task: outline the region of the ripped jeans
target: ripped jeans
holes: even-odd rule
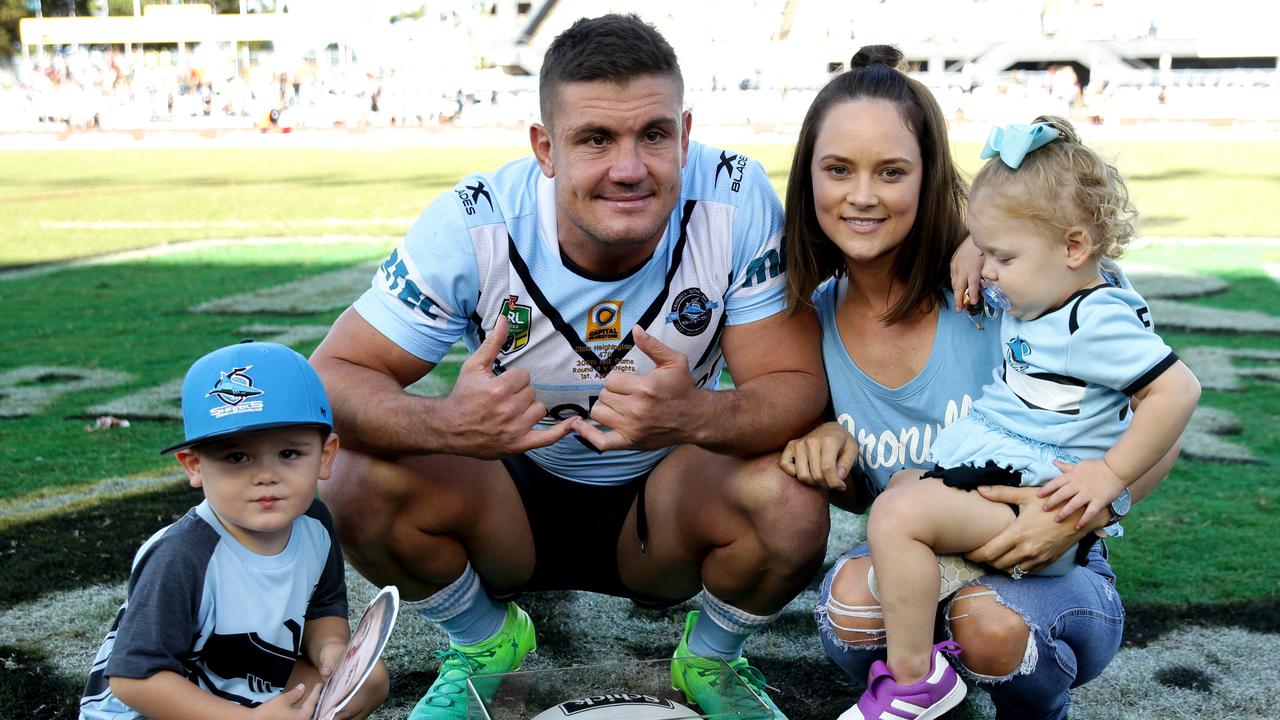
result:
[[[1017,581],[1002,573],[988,574],[970,584],[986,586],[995,593],[999,603],[1016,611],[1031,626],[1033,642],[1028,647],[1021,667],[1009,677],[998,678],[964,673],[967,679],[990,694],[999,720],[1066,718],[1070,699],[1069,690],[1098,677],[1116,654],[1123,634],[1124,610],[1114,584],[1116,579],[1107,561],[1104,543],[1097,543],[1089,554],[1087,566],[1075,568],[1065,575],[1050,577],[1032,575]],[[844,554],[824,578],[815,614],[823,646],[830,657],[856,682],[865,683],[872,661],[886,657],[884,647],[850,648],[834,633],[828,608],[832,580],[845,561],[870,554],[865,542]],[[941,625],[950,612],[950,599],[935,632],[941,638],[949,635],[949,628]]]

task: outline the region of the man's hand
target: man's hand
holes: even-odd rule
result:
[[[254,709],[253,714],[255,720],[310,720],[315,710],[319,697],[322,685],[318,683],[308,692],[304,683],[300,683],[292,689],[282,693]]]
[[[592,409],[589,418],[610,429],[606,433],[588,422],[580,421],[576,428],[581,436],[600,451],[616,449],[653,449],[691,442],[693,430],[700,425],[694,410],[694,395],[704,392],[696,387],[690,374],[686,356],[663,344],[637,326],[632,329],[635,346],[655,363],[655,369],[648,374],[612,372],[606,377],[604,389]]]
[[[975,305],[980,301],[981,295],[980,279],[983,260],[982,253],[973,242],[971,236],[966,236],[965,240],[958,246],[951,259],[951,284],[954,296],[953,309],[958,312],[965,309],[967,305]]]
[[[449,415],[449,453],[487,459],[493,459],[553,444],[573,430],[575,417],[565,420],[550,428],[534,429],[535,424],[546,415],[546,406],[537,400],[528,371],[521,369],[509,369],[499,375],[494,375],[494,364],[507,337],[508,325],[506,318],[502,316],[482,344],[462,365],[446,405]]]
[[[1019,505],[1019,514],[1013,523],[981,547],[964,555],[967,559],[1005,570],[1018,566],[1024,571],[1030,573],[1046,566],[1059,558],[1090,531],[1075,530],[1074,523],[1059,523],[1052,512],[1044,510],[1044,502],[1038,495],[1038,487],[982,486],[978,490],[988,501]]]
[[[779,459],[780,468],[807,485],[838,491],[846,490],[845,480],[857,459],[858,447],[852,436],[838,422],[828,422],[819,426],[803,437],[789,441]]]
[[[1055,522],[1062,522],[1084,508],[1084,512],[1075,523],[1075,529],[1080,530],[1088,523],[1126,488],[1128,484],[1114,472],[1104,460],[1085,460],[1073,465],[1059,462],[1054,463],[1063,473],[1040,488],[1036,495],[1047,499],[1044,505],[1044,511],[1050,511],[1063,504],[1055,518]]]

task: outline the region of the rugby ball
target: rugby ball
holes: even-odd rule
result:
[[[698,718],[699,713],[679,703],[651,695],[638,693],[609,693],[566,701],[549,708],[534,716],[532,720],[635,720],[672,720]]]

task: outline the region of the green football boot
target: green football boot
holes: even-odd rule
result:
[[[700,611],[690,611],[686,618],[684,633],[674,653],[671,668],[671,680],[674,689],[682,691],[689,701],[697,704],[703,713],[710,715],[723,715],[734,720],[788,720],[766,692],[766,682],[759,670],[751,666],[745,656],[725,662],[750,690],[750,694],[737,683],[722,688],[723,672],[720,659],[695,656],[688,649],[689,637]],[[766,706],[769,711],[761,710],[756,698]]]
[[[496,636],[472,645],[458,645],[451,643],[448,649],[437,654],[441,661],[437,678],[409,715],[409,720],[465,720],[468,711],[466,685],[472,675],[510,672],[519,669],[525,656],[536,648],[536,639],[533,625],[527,613],[513,602],[507,604],[506,619]]]

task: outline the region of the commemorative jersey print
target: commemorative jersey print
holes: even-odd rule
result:
[[[609,302],[621,311],[623,300],[612,300],[594,306],[591,310],[617,324],[618,342],[597,345],[592,343],[589,330],[585,339],[561,311],[562,303],[552,302],[537,280],[514,240],[509,236],[507,242],[510,296],[528,296],[537,319],[523,343],[514,339],[514,329],[509,330],[508,340],[513,346],[505,367],[526,365],[533,375],[535,367],[542,371],[534,377],[544,377],[552,373],[538,361],[547,356],[554,357],[555,350],[530,357],[522,364],[517,349],[527,349],[530,341],[554,345],[562,341],[578,358],[565,380],[596,381],[598,385],[588,385],[598,392],[609,373],[617,369],[624,372],[650,371],[654,365],[641,353],[634,352],[634,338],[629,329],[623,336],[620,315],[609,313]],[[675,300],[668,302],[675,278],[697,278],[698,261],[688,239],[688,226],[699,214],[697,201],[688,201],[683,208],[681,228],[662,287],[645,305],[637,324],[669,346],[682,351],[696,350],[705,361],[709,343],[679,342],[680,335],[692,338],[706,330],[721,304],[711,302],[699,288],[691,288],[680,292]],[[565,383],[545,383],[538,387],[539,397],[554,396],[561,402],[544,402],[548,408],[574,408],[576,414],[587,416],[594,399],[568,389],[556,390]],[[659,320],[660,314],[679,335],[672,339]],[[727,281],[712,287],[721,296],[727,289]],[[698,384],[705,384],[711,373],[705,371]],[[549,411],[549,420],[563,419],[567,414],[559,416]],[[672,310],[668,315],[662,312],[669,304]],[[631,301],[645,301],[644,295]],[[481,307],[486,301],[482,292]],[[718,342],[718,332],[713,340]]]
[[[430,206],[376,275],[371,288],[354,308],[386,337],[427,362],[438,363],[460,337],[473,350],[501,316],[509,321],[500,368],[528,370],[538,400],[548,408],[544,426],[572,416],[589,417],[610,373],[650,373],[656,364],[634,345],[633,328],[639,326],[655,339],[687,357],[692,381],[699,387],[716,388],[723,363],[720,342],[726,324],[751,323],[784,310],[785,259],[781,251],[782,207],[761,166],[746,156],[691,143],[682,178],[681,194],[651,258],[617,277],[597,277],[565,260],[559,245],[554,180],[545,177],[531,158],[511,163],[488,175],[467,177]],[[645,472],[665,451],[609,451],[607,464],[574,435],[529,454],[545,468],[566,478],[608,484]]]

